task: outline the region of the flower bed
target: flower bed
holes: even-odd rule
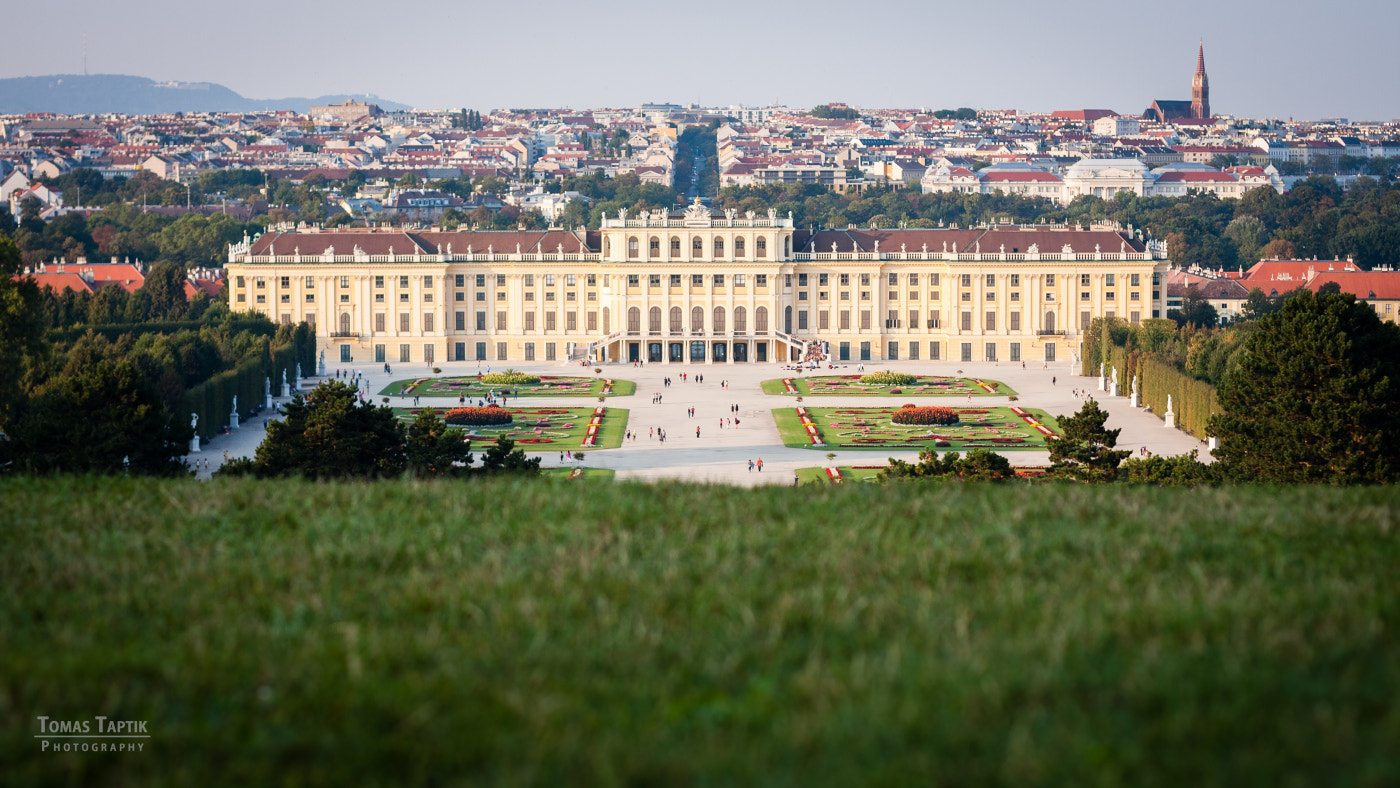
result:
[[[1028,421],[1008,408],[984,408],[972,409],[907,407],[896,410],[887,408],[843,409],[813,408],[799,406],[790,411],[797,417],[789,421],[778,420],[786,445],[810,447],[824,445],[875,450],[938,448],[1044,449],[1045,441],[1054,433],[1037,420],[1038,412]],[[902,423],[894,417],[902,412],[916,423]]]
[[[957,424],[960,419],[958,414],[951,408],[935,406],[929,406],[919,407],[912,404],[907,404],[891,416],[891,422],[898,424],[921,425],[948,425]]]
[[[906,386],[915,384],[919,378],[912,374],[889,371],[880,371],[863,375],[859,379],[862,384],[878,386]]]
[[[492,373],[480,376],[479,380],[483,383],[489,385],[528,385],[539,384],[542,379],[538,376],[512,370],[496,373]]]
[[[454,408],[447,411],[444,417],[445,422],[452,425],[481,426],[510,424],[514,420],[511,412],[494,405],[494,406]]]

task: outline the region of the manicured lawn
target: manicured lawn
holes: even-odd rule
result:
[[[793,376],[789,378],[762,381],[764,394],[814,396],[919,396],[1006,396],[1018,393],[1001,381],[927,375],[919,376],[916,384],[889,386],[861,383],[859,374],[834,376]],[[795,391],[788,390],[785,380],[790,380]],[[993,388],[990,392],[982,384]]]
[[[542,468],[540,473],[547,478],[574,481],[583,480],[596,481],[605,480],[612,481],[615,477],[616,471],[612,469],[606,469],[582,467],[580,468]]]
[[[617,448],[621,446],[630,410],[605,406],[604,417],[593,446],[584,446],[583,441],[594,411],[593,407],[558,408],[542,407],[508,407],[515,419],[511,425],[460,427],[469,433],[474,443],[494,443],[498,437],[504,435],[511,438],[519,449],[529,452],[569,451]],[[443,416],[451,407],[442,406],[435,408],[393,408],[400,421],[411,422],[421,410],[435,410]]]
[[[897,408],[820,408],[801,406],[773,410],[774,416],[785,446],[816,449],[821,451],[859,449],[879,450],[936,448],[940,450],[959,451],[975,448],[1000,450],[1046,449],[1046,437],[1011,407],[953,408],[960,416],[960,424],[948,426],[920,426],[893,424],[890,418]],[[1058,432],[1057,422],[1043,411],[1036,409],[1019,409],[1052,432]],[[826,445],[814,444],[799,415],[799,409],[805,410],[816,427],[818,439]]]
[[[872,467],[868,466],[837,466],[836,470],[841,473],[841,483],[854,482],[873,482],[883,466]],[[835,483],[833,479],[828,473],[825,466],[798,469],[797,473],[801,484]]]
[[[541,376],[540,384],[508,385],[483,385],[475,376],[453,377],[428,377],[398,380],[385,387],[379,394],[393,396],[412,396],[456,399],[464,395],[468,401],[481,401],[492,391],[507,391],[509,397],[562,396],[588,397],[607,396],[628,396],[635,393],[636,385],[634,381],[613,379],[611,390],[604,393],[607,375],[588,377]]]
[[[225,786],[569,785],[684,786],[1391,786],[1400,784],[1400,526],[1400,487],[1171,489],[1044,484],[1022,489],[975,484],[837,484],[743,488],[619,481],[595,485],[500,479],[440,482],[316,483],[288,480],[9,479],[0,480],[0,769],[5,786]],[[97,716],[148,723],[144,753],[43,752],[37,718],[92,721]]]

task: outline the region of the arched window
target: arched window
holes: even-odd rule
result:
[[[660,334],[661,330],[661,311],[660,307],[654,306],[649,309],[649,332],[653,334]]]
[[[784,237],[784,259],[787,259],[791,257],[791,237]]]
[[[680,257],[681,247],[679,237],[673,236],[670,240],[670,257]]]
[[[716,237],[713,243],[713,256],[718,259],[723,257],[725,249],[724,238]]]
[[[764,306],[758,306],[755,310],[755,332],[758,334],[766,334],[768,330],[768,309]]]
[[[606,258],[611,256],[611,247],[610,238],[604,238],[604,248],[603,250],[604,256]]]
[[[721,306],[714,307],[713,326],[713,332],[717,335],[725,333],[726,329],[726,317],[725,308]]]
[[[660,241],[658,237],[652,236],[649,241],[649,256],[654,258],[660,256]]]
[[[734,248],[734,256],[737,258],[742,258],[746,256],[746,243],[744,237],[740,236],[735,239]]]
[[[605,335],[611,333],[610,324],[610,310],[608,307],[604,307],[602,311],[602,320],[603,326],[602,331]]]
[[[734,333],[742,335],[747,333],[747,315],[745,307],[741,306],[735,306],[733,315]]]
[[[627,243],[628,247],[628,258],[635,258],[639,257],[639,244],[638,240],[635,236],[629,238]]]
[[[699,257],[703,256],[703,242],[700,236],[694,236],[692,240],[692,257]]]
[[[766,258],[767,254],[767,246],[765,237],[758,237],[756,240],[756,245],[755,256],[758,258]]]
[[[671,334],[678,335],[684,333],[683,322],[683,312],[681,308],[677,306],[673,306],[670,310],[669,317],[669,330]]]
[[[1051,332],[1055,331],[1055,313],[1052,311],[1047,311],[1045,317],[1045,330]]]
[[[628,309],[627,316],[627,329],[630,334],[636,334],[640,332],[640,309],[634,306]]]
[[[695,334],[704,334],[704,311],[702,307],[696,306],[691,310],[691,332]]]
[[[351,317],[349,313],[342,313],[339,318],[340,328],[340,333],[345,334],[350,334]]]

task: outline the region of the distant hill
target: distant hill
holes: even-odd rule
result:
[[[312,98],[249,99],[220,84],[201,82],[157,82],[148,78],[123,75],[51,75],[0,79],[0,114],[20,114],[30,112],[49,112],[63,114],[97,114],[104,113],[149,114],[184,112],[283,110],[307,112],[311,106],[343,102],[351,98],[371,101],[386,111],[409,110],[409,106],[368,96],[328,95]]]

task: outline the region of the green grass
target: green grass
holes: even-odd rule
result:
[[[611,480],[615,478],[616,471],[612,469],[604,469],[583,467],[581,476],[575,479],[592,480]],[[541,468],[542,475],[548,478],[560,480],[565,480],[571,477],[575,468]]]
[[[843,482],[873,482],[880,472],[879,468],[843,466],[836,466],[842,474]],[[819,467],[801,468],[797,470],[800,484],[819,483],[831,483],[832,481],[826,472],[824,465]]]
[[[504,480],[446,483],[164,482],[88,479],[3,482],[0,497],[0,756],[7,785],[952,785],[1393,785],[1400,781],[1400,492],[1396,488],[1195,490],[1134,488],[835,485],[746,489],[622,483],[582,487]],[[148,720],[148,751],[139,754],[41,753],[35,716]]]
[[[547,406],[531,406],[519,407],[512,404],[507,408],[514,414],[515,422],[509,425],[461,427],[472,435],[474,444],[494,443],[497,436],[513,433],[510,437],[516,442],[516,448],[530,452],[585,451],[618,448],[622,445],[630,410],[607,405],[601,429],[595,437],[595,445],[590,447],[582,446],[595,406],[567,408]],[[411,423],[420,410],[434,409],[443,415],[455,405],[417,408],[393,408],[395,415],[404,423]],[[551,419],[550,425],[536,425],[535,421],[541,418]],[[533,434],[535,425],[543,431],[537,436]],[[566,414],[548,413],[543,411],[566,411]],[[565,430],[564,424],[574,425]],[[532,444],[529,440],[541,441]]]
[[[378,395],[399,396],[414,396],[455,400],[464,394],[468,400],[482,400],[492,391],[508,390],[512,392],[511,397],[596,397],[602,395],[606,375],[596,375],[591,377],[577,376],[541,376],[541,384],[513,385],[508,386],[479,384],[475,376],[457,376],[451,377],[429,376],[394,381],[380,391]],[[636,381],[614,379],[612,391],[606,396],[630,396],[636,392]],[[565,389],[553,388],[550,384],[575,384]]]
[[[819,408],[804,405],[814,420],[826,445],[820,446],[811,443],[794,408],[774,409],[773,414],[785,446],[823,451],[873,450],[882,451],[935,448],[935,440],[910,440],[905,436],[935,434],[949,438],[949,445],[937,450],[962,452],[974,448],[988,448],[998,451],[1046,450],[1045,437],[1006,407],[974,406],[970,408],[953,407],[962,414],[961,424],[941,427],[913,427],[891,424],[890,417],[896,406],[861,408]],[[992,443],[975,437],[989,435],[980,428],[981,421],[999,431],[995,436],[1023,438],[1024,443]],[[1053,432],[1059,433],[1058,421],[1045,412],[1032,408],[1022,408]],[[864,427],[852,424],[856,419],[863,419],[871,431],[868,435],[859,431]],[[889,443],[860,443],[863,438],[888,439]],[[985,415],[967,411],[988,411]],[[833,428],[832,422],[842,425]]]
[[[910,386],[885,386],[861,385],[857,374],[842,376],[792,376],[793,383],[797,396],[935,397],[1000,396],[1015,395],[1017,392],[1001,381],[982,379],[986,383],[996,387],[995,393],[988,392],[970,378],[921,375],[917,383]],[[777,395],[788,394],[782,378],[763,381],[761,385],[764,394]]]

